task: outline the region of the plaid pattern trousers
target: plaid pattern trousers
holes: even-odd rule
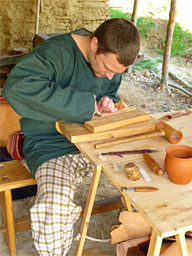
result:
[[[73,238],[73,226],[79,216],[81,211],[81,207],[74,204],[73,201],[74,193],[76,188],[76,184],[81,182],[84,175],[92,176],[91,175],[93,171],[93,166],[89,163],[87,159],[82,156],[82,154],[78,154],[76,155],[67,155],[50,160],[42,164],[37,170],[35,176],[38,188],[37,194],[35,202],[30,211],[31,219],[31,225],[33,240],[36,248],[41,256],[64,256],[69,252]]]

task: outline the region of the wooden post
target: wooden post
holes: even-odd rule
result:
[[[164,50],[163,62],[162,67],[162,77],[161,81],[162,89],[168,88],[168,70],[169,62],[171,54],[171,48],[173,35],[175,23],[176,13],[176,6],[177,0],[171,0],[170,10],[169,15],[169,20],[167,28],[166,39]]]
[[[139,0],[135,0],[134,3],[133,11],[132,16],[132,21],[136,26],[136,20],[137,14],[138,4]]]
[[[35,34],[38,34],[39,26],[39,18],[40,6],[40,2],[42,1],[38,0],[37,0],[37,4],[36,15],[36,25]]]
[[[43,14],[44,11],[44,5],[43,0],[40,0],[40,9]]]
[[[139,0],[134,0],[134,4],[133,8],[132,17],[131,21],[136,25],[136,20],[137,14],[138,4]],[[131,64],[128,68],[128,73],[129,75],[132,71],[132,66]]]

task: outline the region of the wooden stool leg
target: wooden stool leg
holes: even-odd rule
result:
[[[162,243],[163,238],[158,235],[154,229],[152,232],[152,234],[150,240],[149,248],[148,251],[147,256],[156,256],[160,255],[160,251]]]
[[[188,252],[185,238],[185,233],[181,233],[177,235],[176,234],[176,238],[177,246],[179,251],[179,255],[182,256],[188,256]]]
[[[7,230],[5,234],[4,235],[5,240],[8,245],[10,253],[11,256],[16,256],[16,248],[15,235],[14,220],[13,213],[12,198],[11,191],[9,190],[7,191],[1,192],[1,202],[2,220],[3,224],[5,225]]]
[[[90,218],[93,207],[93,206],[98,185],[100,176],[101,174],[101,167],[95,167],[95,169],[92,177],[87,199],[86,203],[82,220],[80,230],[80,238],[77,245],[75,253],[76,256],[81,256],[82,254],[83,249],[86,235]]]

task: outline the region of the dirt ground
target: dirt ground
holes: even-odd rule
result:
[[[159,81],[150,70],[136,70],[129,75],[125,72],[120,91],[120,95],[128,105],[135,105],[139,109],[143,110],[149,113],[153,113],[171,111],[190,108],[192,107],[192,97],[170,86],[168,92],[160,90]],[[89,236],[101,239],[105,239],[110,238],[110,227],[113,225],[118,223],[118,218],[119,210],[115,210],[113,211],[92,216],[89,226],[88,235]],[[188,83],[192,82],[191,72],[192,70],[192,63],[191,59],[185,58],[172,58],[168,69],[177,75]],[[39,256],[33,245],[31,235],[31,231],[26,231],[16,233],[16,239],[18,256]],[[96,200],[100,200],[119,195],[118,191],[102,173],[102,175],[99,183],[99,187],[97,193]],[[159,33],[149,40],[143,43],[141,53],[146,57],[144,58],[153,60],[159,57],[155,51],[150,49],[152,45],[157,45],[159,42]],[[28,213],[31,206],[35,198],[33,197],[15,201],[14,202],[15,217],[19,217]],[[106,243],[95,242],[86,239],[85,249],[96,247],[101,249],[107,255],[115,255],[115,245],[111,245],[110,242]],[[82,184],[78,187],[78,191],[75,195],[75,202],[81,204],[85,202],[90,182],[90,178],[85,178]],[[0,256],[9,256],[7,247],[3,240],[2,236],[0,236]],[[75,225],[75,231],[74,238],[78,234],[80,222],[80,219]],[[76,243],[75,240],[69,254],[69,255],[73,255]],[[161,66],[159,66],[159,75],[161,75]],[[188,89],[191,93],[192,90]]]

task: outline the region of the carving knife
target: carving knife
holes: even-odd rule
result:
[[[101,155],[116,155],[122,157],[124,157],[121,155],[128,154],[139,154],[146,153],[159,152],[158,150],[146,149],[142,149],[138,150],[133,150],[121,151],[111,152],[101,153]]]
[[[121,191],[124,192],[132,191],[137,192],[153,192],[159,190],[158,188],[154,187],[121,187]]]

